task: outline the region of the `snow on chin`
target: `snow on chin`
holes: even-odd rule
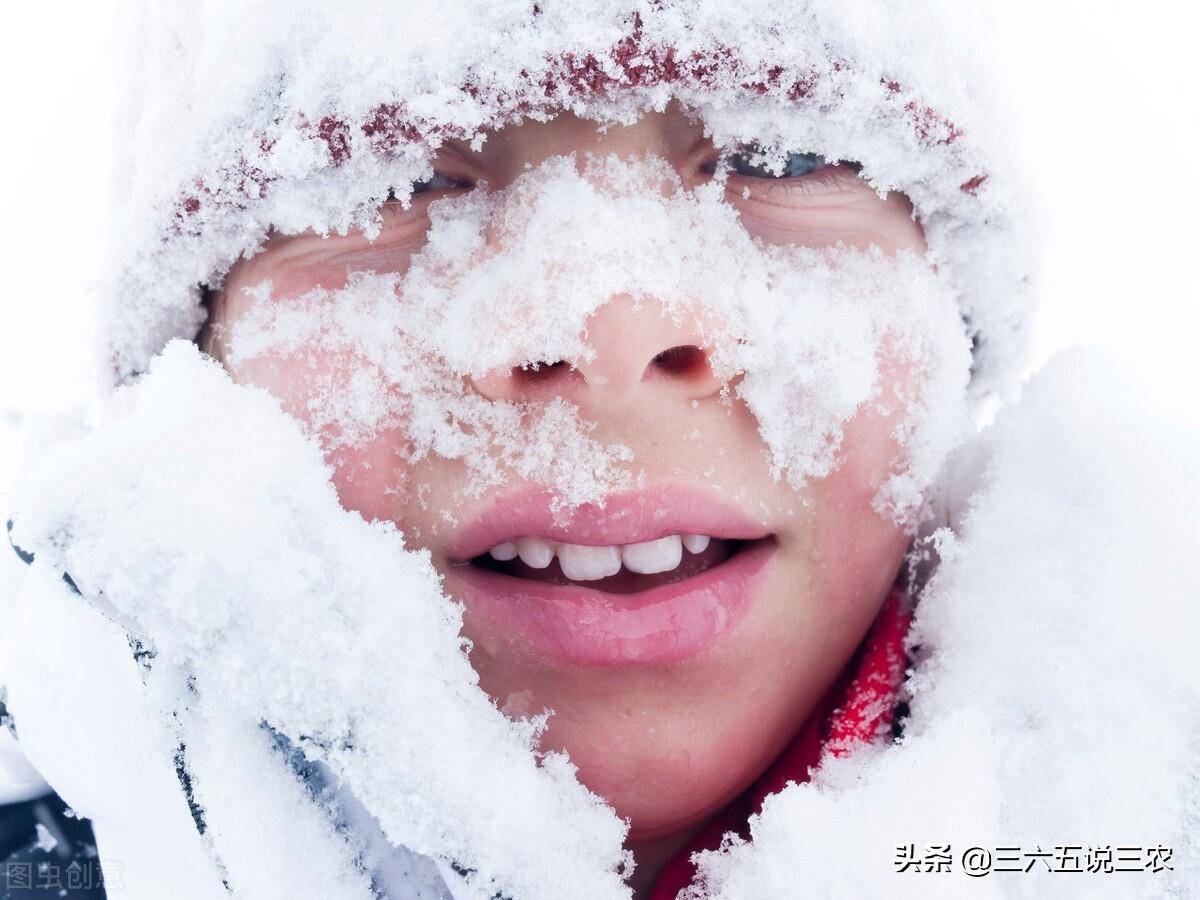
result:
[[[309,360],[313,349],[357,361],[337,372],[321,374],[308,413],[315,428],[337,445],[370,441],[383,428],[401,428],[412,442],[412,459],[432,453],[467,462],[477,492],[513,473],[552,486],[566,505],[597,501],[633,480],[628,447],[598,445],[574,406],[560,400],[548,405],[488,401],[467,387],[467,378],[523,366],[591,359],[587,319],[616,296],[660,304],[664,316],[693,318],[716,372],[756,416],[775,473],[797,488],[835,469],[845,423],[869,406],[903,405],[894,436],[899,451],[888,478],[879,488],[876,506],[901,518],[913,511],[946,454],[961,437],[971,356],[952,289],[927,261],[912,254],[772,246],[748,235],[718,182],[687,191],[665,160],[552,157],[500,192],[477,191],[431,203],[428,241],[402,276],[356,272],[342,291],[316,290],[288,302],[260,302],[232,327],[229,358],[234,363],[265,354]],[[912,374],[907,387],[882,383],[882,347],[892,367]],[[265,301],[271,285],[256,287]]]
[[[444,596],[427,552],[409,552],[397,530],[342,509],[319,448],[266,392],[236,385],[188,342],[172,342],[140,382],[117,393],[105,422],[88,436],[53,453],[16,499],[18,542],[36,551],[39,564],[69,572],[87,599],[154,650],[147,678],[174,698],[162,723],[188,748],[194,792],[211,825],[207,834],[233,888],[253,893],[279,861],[270,852],[247,854],[247,831],[297,836],[278,875],[306,896],[303,876],[328,886],[332,853],[341,847],[340,872],[354,872],[363,849],[309,811],[294,778],[271,775],[270,729],[329,770],[392,844],[471,868],[482,895],[558,899],[563,884],[577,885],[582,897],[627,897],[622,881],[624,825],[603,802],[580,785],[567,758],[535,752],[541,722],[506,719],[479,687],[459,635],[461,608]],[[229,788],[230,759],[256,772],[253,791]],[[345,878],[329,896],[370,897],[364,878]]]

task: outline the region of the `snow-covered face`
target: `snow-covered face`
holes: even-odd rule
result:
[[[263,251],[235,266],[214,304],[211,348],[238,381],[265,387],[322,436],[342,504],[369,519],[394,521],[412,547],[427,548],[449,594],[465,603],[464,630],[482,687],[514,717],[553,710],[543,745],[568,750],[584,782],[632,821],[631,842],[685,833],[746,787],[803,723],[863,637],[895,578],[910,538],[892,514],[922,448],[901,446],[921,425],[910,417],[932,383],[949,391],[966,379],[963,357],[931,362],[928,346],[959,327],[952,298],[937,295],[921,229],[904,196],[880,197],[848,166],[797,153],[782,174],[716,150],[695,123],[674,108],[607,130],[571,115],[501,130],[476,151],[452,143],[439,152],[435,177],[411,202],[386,204],[379,236],[274,235]],[[772,292],[792,291],[797,300],[759,321]],[[791,346],[770,347],[785,322],[798,323]],[[712,173],[734,166],[723,185]]]

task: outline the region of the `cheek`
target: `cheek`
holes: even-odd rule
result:
[[[225,291],[233,319],[251,303],[243,291],[266,281],[271,281],[271,303],[285,302],[319,288],[331,291],[345,289],[351,274],[371,272],[378,275],[403,274],[408,268],[412,257],[424,245],[429,224],[427,212],[428,201],[417,201],[409,211],[384,215],[379,235],[372,239],[360,233],[322,236],[310,233],[272,236],[258,254],[239,262],[227,280]]]
[[[377,275],[402,274],[407,271],[411,258],[422,244],[423,235],[397,237],[393,234],[385,234],[376,242],[371,242],[359,235],[325,240],[328,245],[309,250],[289,264],[272,266],[269,277],[272,282],[272,303],[302,296],[315,289],[337,291],[346,288],[352,274],[371,272]],[[318,239],[304,235],[303,240],[310,243]]]
[[[893,193],[881,198],[863,183],[844,196],[790,203],[738,197],[732,198],[740,213],[742,223],[750,234],[772,244],[827,248],[840,244],[862,250],[877,247],[887,253],[907,251],[923,254],[927,249],[922,228],[914,218],[911,203],[901,194]]]
[[[403,447],[404,436],[398,431],[384,431],[372,440],[355,447],[326,451],[326,459],[333,469],[332,480],[343,508],[358,512],[369,521],[394,519],[396,507],[409,508],[416,498],[411,496],[409,470],[398,449]],[[401,523],[406,534],[410,529]]]
[[[880,488],[895,470],[902,450],[893,432],[906,413],[892,391],[886,411],[880,411],[876,403],[867,404],[846,426],[838,466],[830,475],[811,487],[819,525],[815,530],[812,547],[813,577],[817,595],[845,605],[844,609],[877,602],[890,585],[911,539],[902,523],[897,523],[890,515],[878,512],[874,506]],[[885,367],[883,384],[904,384],[906,391],[911,389],[910,374],[897,366]]]
[[[332,479],[344,508],[357,511],[369,520],[390,518],[397,505],[409,502],[408,469],[402,453],[407,445],[403,433],[396,429],[383,429],[369,439],[347,446],[339,446],[337,425],[317,426],[312,411],[320,405],[331,385],[344,381],[346,374],[362,362],[348,354],[312,352],[300,357],[259,356],[227,367],[237,383],[262,388],[279,400],[284,410],[316,433],[332,472]]]
[[[313,411],[327,390],[330,383],[340,377],[353,362],[349,356],[316,351],[309,351],[284,357],[274,353],[267,353],[234,362],[226,361],[225,366],[236,383],[263,389],[277,399],[287,413],[312,428],[314,422]],[[320,435],[324,446],[328,446],[337,434],[325,433]]]

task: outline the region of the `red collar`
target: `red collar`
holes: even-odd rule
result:
[[[802,729],[766,771],[744,793],[726,807],[662,870],[651,891],[650,900],[675,900],[679,892],[691,884],[696,870],[689,857],[699,851],[717,849],[725,832],[734,831],[749,840],[748,818],[760,811],[764,798],[783,789],[789,782],[806,783],[824,752],[843,757],[861,744],[891,739],[891,729],[906,666],[904,643],[912,615],[906,593],[893,588],[863,642]]]

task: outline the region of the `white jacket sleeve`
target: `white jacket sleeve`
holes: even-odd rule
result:
[[[29,569],[18,594],[8,598],[0,620],[0,679],[6,684],[8,705],[25,755],[45,777],[65,803],[92,822],[105,875],[120,869],[121,896],[130,900],[170,897],[180,900],[210,900],[228,896],[193,821],[174,768],[172,736],[142,679],[124,632],[71,590],[55,570],[36,561]]]
[[[6,725],[0,728],[0,804],[16,803],[46,794],[51,788],[24,755],[13,733]],[[9,548],[6,539],[0,545],[0,629],[14,600],[26,575],[26,567]],[[4,696],[4,685],[0,681],[0,703]],[[4,668],[0,660],[0,671]]]

